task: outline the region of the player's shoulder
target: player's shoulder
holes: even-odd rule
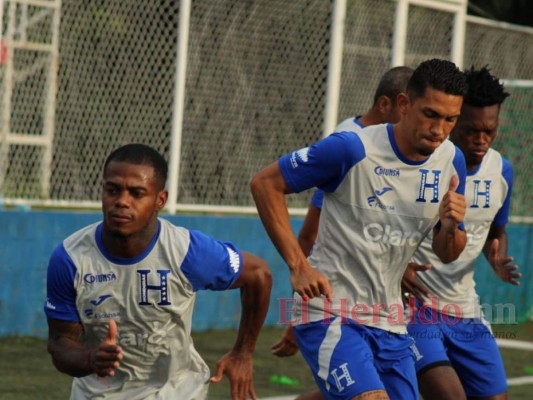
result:
[[[73,233],[63,240],[62,245],[66,250],[73,249],[83,244],[93,244],[95,241],[95,236],[98,226],[103,222],[99,221],[82,228],[77,231]]]
[[[158,220],[160,224],[160,240],[163,242],[168,242],[174,244],[180,243],[186,245],[190,243],[191,230],[181,226],[176,225],[170,221],[164,218],[159,217]]]
[[[359,121],[360,115],[357,116],[348,118],[339,123],[335,128],[334,132],[358,132],[364,128],[364,127]]]

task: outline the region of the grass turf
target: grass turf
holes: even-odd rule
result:
[[[46,350],[46,342],[41,339],[25,337],[0,338],[0,400],[61,400],[69,398],[71,378],[56,371]],[[300,355],[281,359],[270,355],[270,346],[278,340],[282,329],[264,328],[257,345],[255,360],[255,388],[259,397],[277,396],[302,393],[315,388],[314,383],[307,367]],[[198,333],[194,334],[195,345],[214,373],[216,360],[232,347],[236,332],[225,330]],[[533,368],[533,351],[509,349],[502,348],[502,354],[506,366],[508,377],[530,375]],[[511,339],[533,341],[533,323],[507,326],[492,326],[496,337]],[[533,395],[533,384],[518,386],[510,386],[509,400],[531,399]],[[229,383],[226,380],[210,388],[210,399],[229,399]],[[293,385],[287,385],[271,379],[273,375],[288,377]]]

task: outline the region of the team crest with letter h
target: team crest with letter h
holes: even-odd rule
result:
[[[171,272],[171,270],[158,270],[154,271],[146,269],[137,270],[139,287],[139,300],[138,304],[142,306],[156,305],[159,306],[167,306],[171,305],[169,293],[168,276]]]

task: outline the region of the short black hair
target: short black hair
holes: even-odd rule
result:
[[[374,95],[373,105],[376,105],[378,100],[381,96],[387,96],[395,105],[398,94],[406,91],[407,84],[412,75],[414,70],[412,68],[404,66],[400,66],[389,69],[381,78]]]
[[[467,89],[466,75],[452,62],[447,60],[437,59],[431,59],[421,63],[415,70],[407,86],[407,92],[412,100],[423,97],[427,88],[432,88],[450,95],[465,96]]]
[[[147,145],[135,143],[136,144],[128,144],[114,150],[107,158],[105,162],[103,171],[105,176],[107,167],[110,162],[124,162],[139,165],[149,165],[153,167],[156,176],[161,189],[165,188],[168,172],[168,165],[166,161],[159,152]]]
[[[510,94],[504,91],[504,86],[497,77],[491,74],[487,65],[477,70],[473,66],[465,72],[468,88],[466,95],[464,97],[464,104],[476,107],[483,107],[495,105],[501,105]]]

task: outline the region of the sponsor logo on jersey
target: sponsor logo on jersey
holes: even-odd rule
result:
[[[47,299],[46,304],[46,308],[53,310],[57,309],[56,308],[56,306],[51,303],[49,299]]]
[[[83,279],[86,283],[91,284],[100,283],[104,283],[117,280],[117,276],[113,273],[101,274],[94,274],[88,273],[84,275]]]
[[[394,246],[402,246],[406,245],[412,246],[416,246],[420,243],[424,236],[421,232],[415,231],[413,232],[396,229],[389,225],[384,225],[377,223],[370,223],[363,228],[364,238],[372,242],[380,242]]]
[[[375,207],[380,208],[384,210],[394,210],[395,208],[396,207],[390,205],[386,205],[377,200],[379,199],[377,198],[388,192],[394,190],[390,187],[387,187],[387,186],[380,190],[374,190],[374,195],[368,197],[367,200],[369,206],[371,207]]]
[[[102,295],[96,300],[92,300],[89,302],[95,306],[97,306],[103,303],[107,299],[112,297],[113,296],[108,294],[106,295]]]
[[[121,316],[121,312],[120,311],[100,312],[96,312],[95,313],[93,309],[85,309],[84,312],[85,316],[90,319],[111,319],[116,318]]]
[[[240,261],[238,253],[234,251],[234,250],[228,247],[227,248],[226,247],[227,251],[228,252],[230,265],[235,274],[236,273],[238,272],[240,268]]]
[[[294,152],[291,154],[290,161],[293,168],[297,168],[299,163],[301,162],[306,163],[308,162],[308,154],[309,148],[307,147]]]
[[[84,315],[88,318],[97,319],[101,319],[114,318],[120,316],[120,311],[95,312],[93,308],[88,308],[84,310]],[[100,296],[95,300],[90,300],[90,304],[96,307],[101,305],[108,299],[114,297],[109,294],[105,294]]]
[[[380,166],[376,166],[374,169],[375,174],[379,176],[384,176],[399,177],[400,175],[400,170],[398,169],[384,168]]]

